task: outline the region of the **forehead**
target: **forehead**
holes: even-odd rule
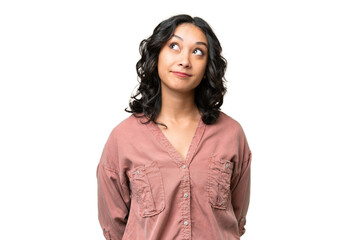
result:
[[[190,23],[184,23],[177,26],[174,32],[174,35],[176,35],[180,37],[185,41],[194,42],[203,42],[208,43],[207,39],[205,35],[200,28]]]

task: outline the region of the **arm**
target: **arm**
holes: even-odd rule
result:
[[[239,235],[242,236],[245,232],[246,217],[249,205],[250,195],[250,168],[251,164],[252,154],[250,150],[245,136],[243,136],[240,142],[242,147],[240,147],[238,163],[234,170],[234,176],[231,187],[232,199],[231,199],[234,212],[238,222],[239,231]]]
[[[123,236],[127,222],[130,204],[129,190],[126,184],[121,182],[117,160],[117,147],[111,136],[106,144],[99,164],[97,168],[98,204],[98,218],[104,235],[107,240],[121,240]]]

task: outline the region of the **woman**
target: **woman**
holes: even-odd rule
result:
[[[224,85],[226,61],[221,55],[221,45],[209,25],[200,18],[193,18],[187,15],[176,15],[160,23],[149,38],[141,42],[140,47],[141,58],[137,64],[137,70],[140,81],[138,91],[132,98],[128,112],[133,113],[113,129],[104,148],[97,170],[99,220],[106,239],[118,240],[123,239],[237,239],[245,232],[244,226],[249,203],[251,152],[241,125],[229,116],[220,111],[226,89]]]

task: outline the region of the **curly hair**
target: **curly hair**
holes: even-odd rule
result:
[[[227,63],[226,59],[221,55],[222,48],[218,39],[207,22],[197,16],[193,18],[188,15],[182,14],[173,16],[168,19],[161,22],[154,30],[150,37],[141,41],[139,48],[141,56],[140,60],[136,64],[139,86],[136,93],[132,95],[129,104],[130,110],[125,109],[126,112],[133,113],[135,117],[140,117],[144,116],[148,118],[146,124],[152,121],[157,124],[162,125],[166,127],[166,125],[155,121],[161,109],[161,83],[157,68],[159,53],[162,48],[171,38],[177,26],[184,23],[190,23],[200,28],[205,35],[209,46],[207,63],[205,73],[205,77],[195,89],[195,93],[194,100],[197,107],[201,114],[202,121],[206,124],[214,124],[220,115],[220,108],[223,103],[223,98],[227,90],[225,84],[226,80],[224,76],[226,71]],[[140,94],[141,98],[137,98]]]

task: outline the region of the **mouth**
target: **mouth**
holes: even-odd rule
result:
[[[192,76],[192,75],[186,73],[180,72],[172,71],[173,74],[179,77],[184,78],[188,78]]]

